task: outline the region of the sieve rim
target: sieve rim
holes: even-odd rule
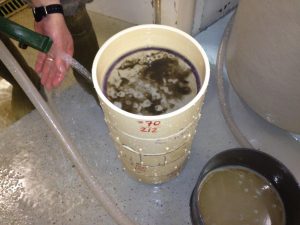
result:
[[[195,105],[199,100],[203,96],[204,96],[207,89],[210,77],[210,66],[208,58],[203,48],[192,36],[181,30],[167,25],[149,24],[144,24],[142,25],[137,25],[123,30],[115,34],[111,37],[101,46],[96,55],[93,62],[92,71],[92,78],[94,87],[101,100],[112,109],[120,114],[133,119],[140,120],[162,120],[170,118],[178,115],[186,111]],[[145,29],[154,29],[152,28],[158,29],[167,30],[178,34],[188,39],[200,52],[204,62],[205,71],[204,78],[199,91],[195,97],[189,102],[182,107],[178,109],[171,112],[159,115],[146,115],[134,114],[126,111],[118,107],[111,102],[105,95],[101,89],[98,83],[97,73],[98,61],[102,54],[109,45],[121,36],[127,33],[138,30]]]

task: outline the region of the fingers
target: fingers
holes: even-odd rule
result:
[[[46,57],[42,56],[40,58],[41,61],[37,61],[36,68],[37,71],[40,70],[41,79],[41,83],[45,86],[47,90],[50,90],[60,85],[64,78],[64,74],[65,74],[67,70],[67,66],[65,62],[61,59],[58,57],[54,58],[51,56],[47,55]],[[44,62],[41,62],[43,58]]]
[[[41,79],[41,83],[45,86],[46,86],[46,88],[50,90],[51,88],[49,81],[50,83],[50,76],[51,76],[53,71],[55,68],[54,59],[50,57],[46,57],[44,61],[44,62],[41,73],[42,75]]]
[[[56,62],[54,63],[56,63],[56,67],[57,69],[55,74],[52,80],[52,84],[54,88],[55,87],[59,86],[64,79],[66,73],[68,69],[69,65],[67,65],[65,61],[64,62],[61,58],[57,58]]]
[[[45,53],[39,53],[37,57],[36,63],[35,65],[35,69],[37,73],[41,73],[43,68],[44,63],[47,56]]]

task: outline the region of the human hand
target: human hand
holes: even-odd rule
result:
[[[41,83],[49,90],[56,87],[60,85],[64,78],[66,73],[69,68],[69,64],[62,58],[63,54],[73,55],[74,50],[72,37],[66,25],[63,15],[58,13],[53,14],[49,14],[45,17],[39,22],[35,22],[35,31],[36,31],[51,38],[53,42],[52,46],[50,50],[47,54],[43,53],[39,53],[36,61],[35,68],[36,72],[40,74],[41,78]]]

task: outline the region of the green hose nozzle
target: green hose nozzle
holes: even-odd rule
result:
[[[5,18],[0,16],[0,32],[19,42],[19,46],[22,48],[27,48],[25,47],[29,46],[39,51],[46,53],[49,51],[53,43],[51,39],[47,36],[42,35],[27,28],[16,23]]]

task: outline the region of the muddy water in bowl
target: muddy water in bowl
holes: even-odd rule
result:
[[[235,166],[233,167],[225,167],[214,170],[208,173],[200,185],[198,199],[199,208],[205,225],[285,225],[285,210],[281,198],[271,183],[267,181],[264,177],[253,171],[244,167]]]
[[[107,81],[105,89],[106,95],[110,101],[120,108],[131,113],[145,115],[158,115],[174,111],[185,105],[195,97],[199,89],[199,82],[197,73],[193,65],[182,55],[169,49],[157,48],[147,48],[137,49],[122,56],[111,66],[106,76]]]

